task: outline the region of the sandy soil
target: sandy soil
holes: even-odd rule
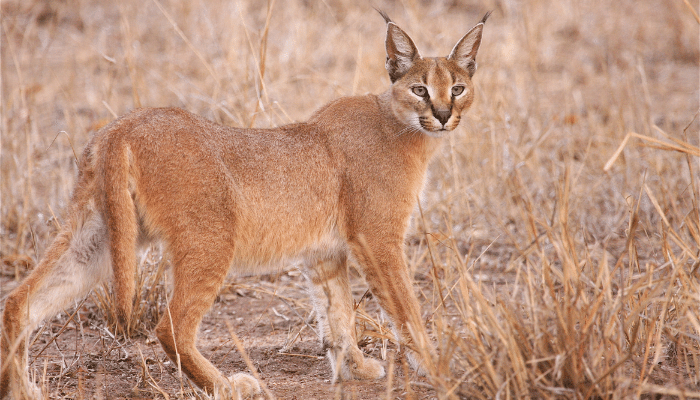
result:
[[[315,333],[315,323],[306,323],[310,310],[306,303],[302,278],[292,271],[291,276],[285,272],[273,283],[269,281],[270,276],[232,279],[222,292],[201,326],[198,347],[202,353],[227,375],[248,370],[229,333],[229,325],[243,344],[257,372],[270,390],[280,399],[366,399],[387,398],[387,380],[332,383],[332,373]],[[92,297],[89,297],[70,322],[66,324],[74,310],[68,310],[45,324],[30,350],[30,364],[52,398],[92,398],[115,399],[190,398],[202,395],[185,378],[180,379],[177,369],[165,354],[152,331],[127,339],[113,337]],[[430,399],[436,396],[425,380],[409,369],[407,376],[400,360],[394,369],[392,398]],[[372,357],[381,358],[381,342],[364,337],[363,350]],[[15,285],[10,268],[6,266],[0,282],[4,294]],[[397,348],[389,343],[387,347],[387,359],[396,358]],[[377,315],[375,302],[371,298],[366,306],[368,313]],[[356,279],[355,286],[359,299],[364,291],[361,279]]]

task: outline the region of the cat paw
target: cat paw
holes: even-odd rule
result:
[[[383,378],[385,375],[385,371],[381,362],[375,359],[365,357],[361,350],[355,348],[349,350],[342,365],[340,377],[344,380],[351,380],[355,379],[362,380],[373,380]]]
[[[8,399],[40,400],[46,399],[43,392],[37,385],[32,382],[26,382],[24,386],[15,385],[10,388],[10,394],[5,393]]]
[[[363,358],[361,362],[357,363],[348,362],[348,371],[351,375],[353,379],[368,380],[374,380],[382,378],[385,376],[385,370],[381,362],[375,359],[369,358]]]
[[[234,393],[235,399],[256,400],[264,400],[265,398],[259,382],[252,376],[244,373],[236,373],[228,378]]]

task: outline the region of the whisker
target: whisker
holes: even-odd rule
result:
[[[412,132],[416,130],[416,128],[410,125],[407,126],[396,133],[396,137],[402,136],[404,134],[408,132],[414,133]]]

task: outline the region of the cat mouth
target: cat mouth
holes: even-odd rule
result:
[[[419,124],[422,130],[429,132],[441,132],[450,131],[451,129],[447,126],[443,126],[437,125],[439,126],[431,125],[427,125],[421,122],[420,124]]]
[[[448,132],[452,130],[450,127],[446,126],[441,126],[443,127],[436,127],[438,128],[432,127],[423,127],[424,130],[431,132],[440,132],[440,133],[444,132]]]
[[[437,138],[443,137],[451,131],[452,130],[447,127],[441,127],[436,129],[435,127],[426,127],[422,125],[421,126],[421,131],[428,136],[432,137]]]
[[[445,135],[448,132],[453,130],[455,126],[449,123],[444,125],[435,123],[429,120],[425,117],[420,117],[417,124],[420,128],[421,131],[430,136],[436,137]]]

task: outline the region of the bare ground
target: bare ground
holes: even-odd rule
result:
[[[198,343],[199,350],[226,375],[249,371],[232,338],[229,327],[235,332],[264,384],[280,399],[364,399],[387,398],[387,380],[334,382],[331,370],[314,331],[315,323],[310,319],[301,277],[293,272],[272,276],[231,279],[202,323]],[[188,398],[202,396],[185,377],[181,378],[176,366],[166,356],[154,334],[148,330],[132,338],[114,337],[94,299],[90,296],[73,316],[74,310],[68,310],[47,323],[33,339],[30,355],[31,367],[51,398],[91,398],[120,399]],[[418,376],[403,363],[400,356],[395,364],[391,398],[435,399],[435,393],[424,378]],[[16,285],[14,270],[5,265],[0,281],[4,294]],[[363,349],[370,357],[381,358],[382,341],[365,338]],[[388,342],[386,352],[387,359],[396,359],[397,348]],[[355,278],[356,298],[361,298],[364,292],[362,280]],[[370,296],[369,305],[364,301],[361,307],[377,310]]]

